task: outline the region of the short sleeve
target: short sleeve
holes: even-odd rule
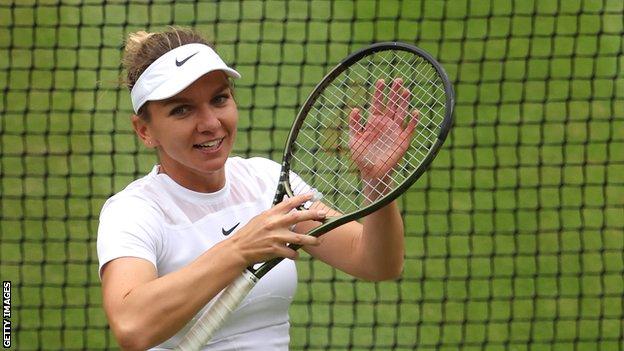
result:
[[[158,210],[141,198],[123,197],[110,199],[104,206],[100,214],[97,241],[97,249],[100,277],[102,268],[107,263],[117,258],[124,257],[135,257],[147,260],[157,267],[157,259],[162,246],[162,217]]]

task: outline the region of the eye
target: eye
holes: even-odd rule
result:
[[[171,116],[178,117],[182,117],[189,113],[190,111],[190,107],[187,105],[180,105],[175,107],[170,111],[169,115]]]
[[[230,97],[230,94],[228,93],[220,93],[213,98],[213,103],[218,106],[222,106],[222,105],[226,104]]]

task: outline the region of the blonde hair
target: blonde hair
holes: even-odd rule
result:
[[[170,29],[162,32],[157,32],[149,33],[145,31],[139,31],[129,34],[126,41],[122,64],[126,72],[124,83],[130,91],[142,73],[146,70],[148,66],[165,53],[177,47],[193,43],[198,43],[212,46],[202,35],[191,29],[187,28],[171,27]],[[141,107],[138,114],[143,117],[149,119],[146,113],[146,104]]]

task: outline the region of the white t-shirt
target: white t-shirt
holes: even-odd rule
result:
[[[165,174],[158,174],[158,165],[146,176],[133,182],[105,203],[101,212],[97,243],[100,271],[106,263],[120,257],[139,257],[151,262],[156,268],[159,276],[173,272],[189,264],[204,252],[242,227],[252,218],[271,207],[280,171],[279,164],[264,158],[244,159],[237,157],[227,159],[225,168],[226,182],[222,189],[214,193],[199,193],[182,187]],[[263,277],[204,350],[287,350],[289,342],[288,309],[296,290],[297,277],[294,261],[285,260]],[[174,349],[203,310],[177,334],[152,350]]]

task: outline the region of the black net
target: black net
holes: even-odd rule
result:
[[[401,280],[379,283],[357,281],[305,256],[298,262],[300,286],[291,309],[291,350],[375,349],[418,350],[620,350],[624,349],[624,61],[624,4],[619,0],[585,1],[360,1],[130,2],[89,0],[0,1],[0,260],[2,281],[11,281],[11,347],[22,350],[116,349],[102,309],[95,246],[98,213],[105,199],[150,170],[156,157],[139,144],[130,127],[131,106],[128,92],[118,84],[123,39],[130,31],[164,29],[170,25],[193,26],[213,40],[222,56],[244,75],[235,85],[240,117],[236,154],[280,159],[286,134],[299,106],[324,74],[347,54],[377,41],[400,40],[423,48],[443,63],[456,90],[455,126],[429,172],[400,200],[406,228],[406,262]]]

